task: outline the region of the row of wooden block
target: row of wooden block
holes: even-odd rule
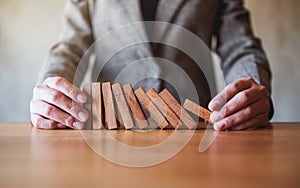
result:
[[[101,83],[97,82],[95,83],[88,83],[83,86],[83,91],[87,94],[89,99],[85,106],[92,116],[89,119],[86,126],[87,129],[101,129],[104,127],[108,129],[116,129],[120,128],[131,129],[135,128],[144,129],[149,127],[149,121],[147,121],[148,117],[150,116],[156,125],[163,129],[167,127],[179,128],[184,126],[191,129],[197,125],[197,123],[189,114],[186,110],[187,110],[207,121],[210,121],[210,111],[209,111],[197,104],[187,99],[182,107],[167,89],[165,89],[159,93],[154,89],[145,92],[143,88],[138,88],[135,92],[130,84],[124,85],[124,86],[118,83],[112,84],[109,82]]]

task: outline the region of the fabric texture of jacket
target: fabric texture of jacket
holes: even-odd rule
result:
[[[78,85],[85,74],[89,63],[82,63],[78,72],[78,65],[86,51],[93,45],[97,51],[96,61],[92,70],[92,81],[115,81],[121,71],[132,62],[149,57],[157,57],[176,63],[191,76],[199,95],[202,104],[206,106],[211,98],[211,91],[208,80],[215,81],[211,78],[205,78],[204,74],[194,68],[193,61],[188,55],[180,50],[168,45],[144,42],[157,36],[164,37],[160,40],[168,40],[175,41],[178,45],[185,43],[185,38],[176,36],[172,30],[160,28],[142,27],[138,23],[143,21],[139,0],[69,0],[65,6],[63,30],[58,41],[51,49],[41,75],[40,82],[51,76],[62,76],[74,83],[75,72]],[[245,77],[252,77],[260,84],[264,85],[271,94],[271,73],[268,61],[262,48],[260,40],[254,36],[250,22],[249,13],[245,8],[242,0],[160,0],[158,4],[155,21],[174,24],[191,32],[202,40],[209,48],[217,53],[221,60],[221,66],[226,84]],[[136,64],[135,68],[128,77],[138,75],[138,78],[163,74],[160,69],[159,62],[155,62],[147,67],[147,63]],[[162,86],[160,81],[150,79],[149,84],[158,89]],[[212,73],[212,64],[204,64],[208,72]],[[109,60],[100,71],[97,65]],[[126,27],[125,31],[112,32]],[[146,32],[155,31],[153,35]],[[112,36],[105,39],[108,35]]]

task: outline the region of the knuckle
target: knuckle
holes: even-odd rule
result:
[[[59,77],[55,77],[53,80],[53,84],[54,86],[58,86],[62,84],[63,80],[63,78]]]
[[[67,91],[72,98],[75,98],[78,94],[79,93],[75,87],[76,86],[72,86],[70,89],[66,88],[67,90]]]
[[[65,78],[59,77],[52,77],[47,79],[50,79],[48,80],[47,81],[48,85],[51,87],[56,88],[60,86],[62,83],[63,85],[64,79]]]
[[[53,121],[48,123],[48,128],[51,129],[55,129],[57,127],[55,122]]]
[[[62,96],[62,94],[61,93],[57,91],[53,91],[52,95],[51,95],[50,99],[52,102],[56,102],[60,100]]]
[[[234,105],[225,105],[223,109],[222,111],[221,109],[221,115],[222,113],[223,117],[226,117],[228,113],[229,114],[230,114],[234,107],[232,106]]]
[[[55,108],[52,106],[48,106],[45,111],[45,115],[49,117],[51,117],[54,112],[55,114]]]
[[[254,112],[254,111],[253,107],[249,106],[250,107],[246,107],[244,111],[245,111],[245,115],[247,116],[251,116]]]
[[[37,89],[37,87],[39,86],[35,86],[33,90],[33,96],[35,96],[37,92],[38,87]]]
[[[34,119],[36,120],[33,120],[33,125],[37,128],[41,128],[43,124],[44,120],[42,117],[39,116]]]
[[[52,77],[47,77],[44,81],[43,84],[44,82],[44,84],[49,82],[54,78]]]
[[[244,91],[245,92],[241,92],[238,94],[238,98],[241,103],[245,103],[249,102],[250,98],[250,94],[249,93]]]
[[[68,125],[72,125],[74,121],[74,118],[71,116],[67,117],[65,120],[65,124]]]
[[[37,96],[38,92],[41,88],[41,85],[37,85],[39,86],[35,86],[33,90],[33,95],[36,96]]]
[[[266,88],[267,87],[265,87],[261,85],[258,87],[259,92],[265,95],[269,94],[268,93],[268,92]]]
[[[36,121],[36,126],[37,128],[41,128],[43,123],[43,122],[42,118],[38,118]]]
[[[244,81],[251,82],[255,82],[253,78],[252,77],[248,77],[244,79],[246,80]]]
[[[246,77],[248,78],[244,78],[243,81],[243,82],[248,83],[256,84],[255,83],[257,82],[251,77]]]
[[[77,114],[80,110],[78,106],[73,104],[71,104],[70,108],[67,109],[70,109],[70,112],[73,113]]]
[[[240,81],[236,81],[238,82],[234,82],[231,86],[231,89],[235,91],[239,89],[237,88],[239,88],[241,84]]]

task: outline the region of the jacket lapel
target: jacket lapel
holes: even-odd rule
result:
[[[168,23],[173,24],[175,21],[181,9],[185,4],[188,1],[186,0],[160,0],[159,3],[157,10],[156,16],[156,20],[160,22]],[[163,42],[166,35],[169,33],[170,25],[162,24],[155,24],[154,28],[155,34],[154,34],[156,41]]]
[[[123,16],[127,17],[128,23],[124,23],[124,25],[141,22],[143,21],[143,19],[140,6],[140,0],[129,0],[131,1],[125,0],[118,0],[120,1],[120,5],[124,8],[123,15]],[[136,30],[136,34],[138,35],[132,36],[125,36],[128,37],[139,37],[139,40],[145,41],[147,40],[147,36],[146,32],[145,27],[139,27]],[[140,25],[142,26],[142,24]]]
[[[180,10],[184,5],[187,1],[188,0],[160,0],[159,3],[156,16],[156,20],[159,21],[171,23],[173,23]]]

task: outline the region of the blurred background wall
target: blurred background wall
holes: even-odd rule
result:
[[[65,1],[63,0],[0,0],[0,97],[0,121],[29,121],[29,102],[32,96],[32,91],[40,68],[47,52],[50,47],[57,39],[61,28],[61,18]],[[263,41],[263,45],[269,57],[273,74],[273,96],[276,112],[272,121],[300,121],[299,111],[300,109],[300,101],[298,96],[300,93],[300,74],[297,72],[300,71],[300,23],[298,19],[300,18],[300,0],[245,0],[247,6],[252,13],[252,19],[255,32]]]

